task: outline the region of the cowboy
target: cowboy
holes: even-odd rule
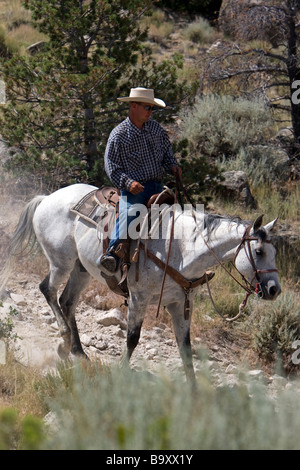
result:
[[[163,100],[155,98],[153,89],[139,88],[132,88],[128,97],[120,97],[117,101],[130,103],[129,116],[112,131],[109,137],[105,153],[105,171],[112,182],[121,192],[119,208],[119,216],[111,236],[107,252],[99,258],[98,265],[113,273],[117,270],[119,258],[115,252],[121,241],[127,239],[129,225],[136,215],[131,215],[131,209],[134,204],[146,204],[152,195],[159,193],[163,190],[161,183],[163,170],[175,176],[181,177],[181,169],[178,165],[173,153],[169,138],[165,130],[151,116],[154,105],[163,108],[167,105]]]

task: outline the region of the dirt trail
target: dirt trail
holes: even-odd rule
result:
[[[38,367],[45,371],[55,368],[59,359],[57,349],[62,342],[55,319],[44,297],[39,290],[39,284],[47,272],[47,262],[40,254],[36,259],[24,260],[16,266],[6,286],[0,309],[0,319],[6,319],[12,309],[15,314],[14,319],[14,331],[18,336],[16,343],[16,357],[22,364]],[[126,309],[119,306],[124,300],[108,291],[105,293],[94,280],[83,296],[77,308],[76,318],[82,343],[85,351],[92,360],[96,358],[105,364],[119,363],[126,349]],[[157,320],[147,320],[142,330],[140,341],[131,359],[131,366],[139,370],[158,371],[173,375],[179,373],[184,379],[184,372],[173,332],[168,321],[164,321],[165,316],[163,315]],[[231,344],[224,339],[219,342],[208,334],[203,333],[203,338],[193,338],[194,364],[196,374],[204,367],[209,369],[216,386],[228,385],[233,386],[239,381],[238,369],[239,351],[242,347],[237,344]],[[0,208],[0,263],[4,260],[10,235],[15,227],[24,202],[13,204],[2,204]],[[289,386],[286,380],[278,376],[266,377],[262,370],[249,370],[249,375],[256,380],[263,380],[271,391],[276,387]],[[205,350],[206,360],[200,360],[201,353]]]

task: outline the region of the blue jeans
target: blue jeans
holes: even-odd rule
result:
[[[114,228],[111,235],[108,250],[112,249],[110,248],[116,249],[120,242],[124,241],[128,239],[128,228],[134,219],[139,216],[138,205],[135,209],[135,205],[140,204],[144,205],[145,207],[149,199],[153,194],[160,193],[163,189],[160,183],[156,181],[149,181],[144,184],[144,191],[138,194],[134,195],[127,191],[123,190],[121,194],[119,206],[119,216],[117,220]]]

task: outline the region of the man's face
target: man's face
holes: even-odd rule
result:
[[[153,107],[153,105],[146,103],[139,103],[135,102],[133,103],[132,104],[132,111],[134,119],[138,122],[142,124],[143,124],[148,121],[152,113]]]

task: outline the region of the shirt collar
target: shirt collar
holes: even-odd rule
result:
[[[140,134],[144,132],[148,132],[149,130],[149,125],[151,118],[143,125],[142,129],[140,129],[134,124],[132,122],[128,116],[126,119],[126,120],[129,126],[129,127],[134,133],[139,134]]]

